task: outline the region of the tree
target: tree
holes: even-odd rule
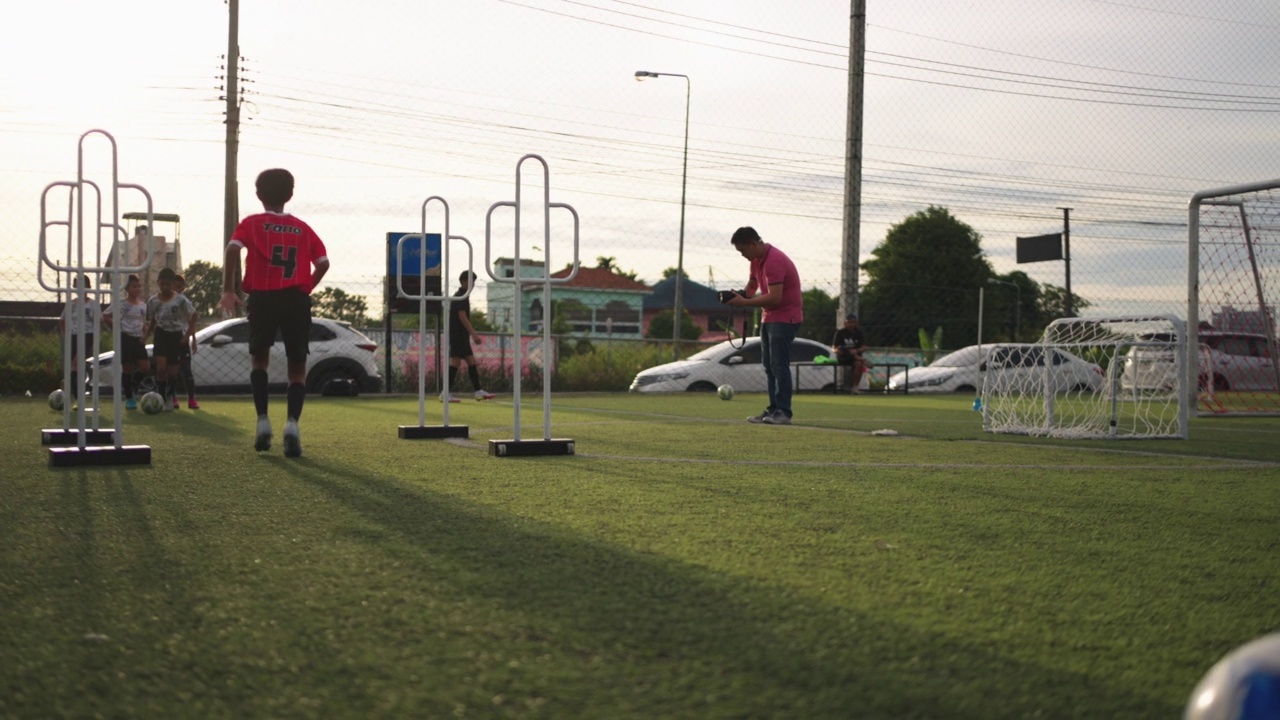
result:
[[[637,280],[637,273],[634,271],[623,272],[616,264],[616,258],[609,256],[597,256],[597,268],[608,270],[613,273],[633,280]]]
[[[339,288],[328,287],[312,294],[313,315],[345,321],[358,326],[368,326],[374,324],[366,317],[367,311],[367,303],[364,298],[349,294]]]
[[[667,267],[662,272],[662,279],[666,279],[675,276],[677,272],[677,268],[673,267]],[[688,273],[682,270],[681,273],[682,280],[688,280],[689,276]]]
[[[670,340],[673,334],[673,326],[674,310],[661,310],[651,318],[645,337],[651,339]],[[703,328],[696,324],[693,317],[685,308],[681,308],[682,314],[680,336],[682,340],[693,341],[699,339],[703,332]]]
[[[473,309],[470,313],[470,319],[473,329],[477,332],[494,332],[497,328],[488,320],[486,312],[482,310]]]
[[[1040,314],[1041,327],[1047,326],[1053,320],[1069,316],[1066,310],[1066,302],[1067,294],[1065,288],[1046,283],[1038,299],[1037,310]],[[1084,299],[1073,292],[1071,296],[1074,315],[1078,315],[1079,311],[1091,306],[1091,302]]]
[[[992,332],[983,331],[987,340],[1015,342],[1028,341],[1038,339],[1047,321],[1042,322],[1038,306],[1042,291],[1040,284],[1021,271],[1013,271],[1007,274],[993,277],[997,282],[987,286],[985,296],[985,320]],[[1017,290],[1010,288],[1009,284],[1016,286]]]
[[[803,312],[803,322],[797,336],[814,340],[824,344],[830,344],[836,330],[841,325],[837,321],[839,300],[818,288],[813,288],[802,292]]]
[[[943,327],[948,338],[976,338],[978,289],[995,275],[981,248],[981,237],[973,228],[954,217],[945,208],[930,206],[889,229],[883,242],[872,251],[872,258],[860,266],[870,277],[860,297],[861,318],[870,345],[907,347],[918,343],[918,329]]]
[[[184,293],[191,301],[202,319],[215,318],[219,317],[219,305],[221,300],[223,284],[223,267],[199,259],[189,264],[183,272],[186,282],[186,289]]]

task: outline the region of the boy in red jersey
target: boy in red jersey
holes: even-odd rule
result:
[[[271,448],[272,429],[268,414],[268,373],[271,348],[278,333],[283,338],[288,367],[287,418],[284,433],[285,456],[298,457],[302,454],[298,424],[305,398],[305,374],[311,318],[311,293],[329,269],[326,247],[315,232],[302,220],[285,213],[284,206],[293,196],[294,178],[286,169],[268,169],[259,174],[256,181],[256,193],[264,208],[263,213],[248,216],[240,222],[227,245],[224,268],[224,291],[220,306],[225,312],[233,311],[241,299],[234,293],[235,281],[239,278],[241,249],[248,251],[242,287],[247,295],[246,306],[250,328],[251,388],[258,419],[254,450],[265,451]]]

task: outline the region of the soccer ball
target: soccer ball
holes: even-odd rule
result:
[[[720,399],[725,400],[730,400],[735,396],[735,392],[732,386],[728,384],[722,384],[717,389],[717,394]]]
[[[49,395],[48,402],[52,410],[57,411],[63,410],[64,404],[64,394],[61,389],[57,389]]]
[[[1230,652],[1209,670],[1192,693],[1184,715],[1186,720],[1249,720],[1280,717],[1280,633],[1275,633],[1252,641]]]
[[[139,407],[147,414],[152,415],[157,414],[163,411],[165,406],[165,399],[158,393],[153,391],[145,394],[140,398]]]

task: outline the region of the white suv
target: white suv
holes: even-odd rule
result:
[[[381,391],[383,380],[375,361],[376,343],[346,322],[313,317],[310,329],[306,384],[310,392],[319,393],[328,381],[335,379],[352,379],[360,391],[371,392]],[[249,381],[248,322],[244,317],[215,323],[198,331],[195,336],[198,346],[192,356],[192,371],[200,392],[250,393]],[[270,351],[269,382],[274,389],[287,386],[287,364],[282,341],[278,339]],[[106,352],[99,355],[101,392],[111,392],[115,362],[115,352]],[[150,356],[153,347],[149,344],[147,350]],[[88,361],[90,375],[93,365]]]
[[[1211,381],[1213,391],[1275,391],[1277,387],[1274,352],[1266,336],[1261,334],[1226,331],[1203,330],[1199,333],[1198,358],[1199,389],[1208,389]],[[1172,348],[1133,347],[1128,351],[1120,385],[1125,389],[1170,390],[1177,386]],[[1174,337],[1166,332],[1144,338],[1160,342],[1173,342]]]

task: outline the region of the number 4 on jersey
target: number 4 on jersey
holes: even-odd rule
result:
[[[292,246],[276,245],[272,249],[271,265],[282,268],[282,275],[284,279],[288,280],[293,278],[295,274],[297,265],[297,248]]]

